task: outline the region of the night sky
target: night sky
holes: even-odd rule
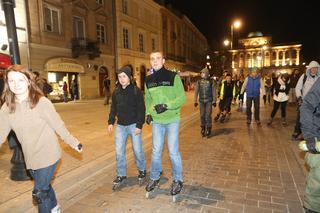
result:
[[[307,63],[311,60],[316,60],[320,62],[320,8],[314,4],[317,1],[309,1],[293,0],[289,1],[281,0],[274,1],[270,0],[269,1],[253,0],[249,1],[241,0],[166,0],[166,4],[171,4],[173,8],[177,9],[187,16],[198,28],[206,37],[210,46],[214,51],[223,48],[222,43],[224,39],[230,35],[230,26],[233,20],[237,18],[241,19],[243,23],[242,27],[238,30],[234,30],[234,45],[237,38],[245,38],[250,32],[259,31],[268,36],[272,36],[272,40],[273,44],[293,43],[302,43],[302,50],[301,54],[303,58]]]

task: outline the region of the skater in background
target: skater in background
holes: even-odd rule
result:
[[[126,170],[126,144],[128,136],[131,136],[132,145],[136,163],[138,170],[138,178],[140,182],[146,177],[146,163],[144,153],[142,147],[142,129],[145,119],[145,106],[143,94],[140,89],[133,84],[132,79],[132,72],[130,66],[125,66],[116,72],[117,74],[119,85],[112,94],[112,101],[109,115],[108,126],[108,132],[112,133],[114,124],[117,118],[117,125],[115,133],[116,161],[117,159],[117,176],[113,182],[115,190],[127,177]]]
[[[254,104],[254,117],[257,124],[257,125],[261,125],[260,116],[260,91],[262,91],[262,94],[265,95],[265,89],[262,78],[261,77],[258,73],[258,69],[254,67],[255,68],[251,68],[250,73],[250,75],[246,78],[244,82],[241,90],[241,94],[244,94],[245,90],[246,92],[247,98],[246,100],[247,120],[247,124],[251,124],[252,116],[252,101]]]
[[[7,136],[12,129],[15,133],[21,144],[26,166],[34,180],[34,188],[32,192],[32,196],[35,202],[38,206],[39,213],[60,213],[60,208],[57,202],[56,196],[51,184],[57,165],[61,156],[61,151],[58,139],[56,133],[70,146],[79,152],[82,152],[82,146],[77,139],[72,136],[66,128],[63,122],[50,101],[45,97],[40,89],[36,84],[33,74],[26,68],[20,65],[13,65],[7,69],[4,77],[5,85],[2,97],[4,102],[0,111],[0,145],[5,141]]]
[[[215,81],[210,79],[209,71],[206,67],[200,71],[201,79],[197,81],[195,85],[194,100],[194,106],[197,107],[200,103],[200,109],[201,133],[202,137],[208,137],[211,135],[212,125],[212,106],[216,107],[216,83]]]
[[[231,111],[231,105],[232,101],[235,96],[236,92],[235,82],[232,79],[231,75],[229,74],[227,74],[225,79],[222,83],[220,91],[220,104],[221,112],[220,121],[222,124],[225,120],[227,113],[230,113]]]
[[[265,93],[267,94],[263,95],[264,106],[265,104],[266,106],[267,101],[270,105],[272,90],[272,88],[274,84],[272,77],[270,73],[269,73],[265,75],[263,79],[265,88]]]
[[[300,73],[298,69],[295,69],[291,75],[290,76],[290,83],[289,98],[288,102],[289,104],[294,103],[296,103],[297,100],[295,92],[295,88],[300,77]]]
[[[160,178],[162,171],[162,156],[165,140],[165,136],[167,137],[168,149],[172,166],[172,172],[173,180],[170,191],[171,195],[179,194],[183,186],[182,165],[181,156],[179,150],[179,135],[181,106],[183,105],[186,99],[185,92],[180,77],[176,73],[166,69],[164,66],[165,60],[162,52],[152,52],[150,55],[150,62],[153,72],[154,73],[146,77],[145,88],[145,94],[147,118],[147,123],[152,123],[152,142],[153,146],[152,151],[151,164],[150,179],[146,187],[147,192],[153,191],[159,184]]]
[[[237,82],[236,82],[238,89],[238,111],[242,111],[243,104],[244,100],[244,94],[241,94],[242,84],[243,86],[244,80],[245,79],[243,74],[241,74]]]
[[[70,86],[70,90],[69,90],[71,94],[71,98],[73,101],[77,101],[75,100],[79,99],[79,89],[77,79],[75,75],[74,76],[73,74],[72,79]]]
[[[292,136],[293,141],[294,140],[298,139],[301,134],[300,115],[300,107],[303,102],[304,97],[306,96],[310,89],[320,76],[320,66],[318,62],[316,61],[311,61],[308,66],[305,74],[301,75],[297,83],[295,90],[298,104],[297,113],[297,117],[296,122]]]
[[[287,125],[286,118],[286,110],[287,102],[289,98],[289,95],[288,97],[290,87],[289,86],[290,80],[287,74],[281,74],[278,78],[276,82],[274,82],[274,95],[273,97],[274,101],[273,105],[273,109],[271,113],[270,119],[269,119],[267,124],[270,125],[271,125],[276,114],[280,106],[281,106],[281,117],[282,125],[286,126]]]

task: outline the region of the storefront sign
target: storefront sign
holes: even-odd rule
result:
[[[69,72],[84,73],[84,67],[75,60],[67,58],[55,58],[57,59],[52,59],[47,62],[45,66],[46,71],[49,72]]]

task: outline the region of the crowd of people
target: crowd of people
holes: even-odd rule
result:
[[[219,80],[211,78],[209,71],[206,67],[200,71],[201,78],[195,83],[194,100],[194,107],[200,107],[200,132],[203,137],[210,137],[212,133],[212,107],[218,107],[218,113],[214,120],[224,123],[227,116],[231,114],[231,106],[238,104],[238,111],[242,112],[244,100],[246,100],[246,122],[249,126],[254,118],[256,125],[261,126],[260,111],[260,99],[262,98],[264,105],[274,104],[267,124],[272,125],[275,116],[279,108],[281,109],[281,124],[287,126],[286,109],[288,103],[297,103],[297,119],[292,138],[305,141],[300,143],[300,148],[307,152],[306,161],[310,167],[305,194],[304,206],[307,213],[320,212],[320,143],[318,139],[320,135],[320,66],[317,61],[312,61],[307,67],[306,72],[300,74],[296,69],[291,75],[285,74],[274,76],[269,73],[263,76],[257,68],[251,68],[247,76],[241,75],[237,77],[226,71]],[[174,196],[180,193],[183,187],[183,172],[181,155],[179,151],[179,136],[181,107],[186,99],[182,82],[179,75],[165,68],[165,59],[162,52],[152,52],[150,56],[151,74],[146,77],[144,90],[145,94],[137,87],[133,80],[132,71],[128,65],[117,70],[118,84],[114,91],[110,92],[110,81],[106,75],[104,82],[106,98],[103,104],[108,105],[111,97],[111,103],[107,129],[109,133],[113,132],[116,122],[115,137],[116,160],[117,164],[116,177],[113,182],[115,189],[127,180],[126,165],[126,144],[129,136],[131,140],[137,169],[137,177],[139,181],[144,181],[147,175],[146,160],[142,145],[143,141],[141,136],[144,123],[152,126],[152,147],[150,175],[145,188],[148,195],[159,186],[162,173],[162,155],[165,141],[167,142],[172,168],[172,181],[170,193]],[[39,212],[61,212],[51,184],[61,153],[56,134],[60,135],[63,140],[78,152],[82,152],[82,144],[69,133],[60,117],[44,91],[44,82],[39,83],[39,76],[20,65],[13,65],[7,69],[0,81],[0,90],[3,86],[3,92],[1,96],[0,125],[0,144],[6,140],[10,130],[14,130],[21,144],[25,159],[27,168],[34,180],[33,198],[38,205]],[[75,77],[71,87],[77,88]],[[64,86],[67,93],[68,86],[65,81]],[[78,99],[75,94],[73,100]]]

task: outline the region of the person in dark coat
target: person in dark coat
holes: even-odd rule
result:
[[[318,78],[309,91],[304,97],[303,102],[300,108],[300,118],[301,128],[305,141],[299,143],[300,148],[308,152],[305,157],[305,161],[306,161],[310,168],[307,179],[306,187],[304,195],[304,206],[306,210],[306,213],[316,213],[320,212],[320,141],[319,143],[320,135],[320,78]]]

